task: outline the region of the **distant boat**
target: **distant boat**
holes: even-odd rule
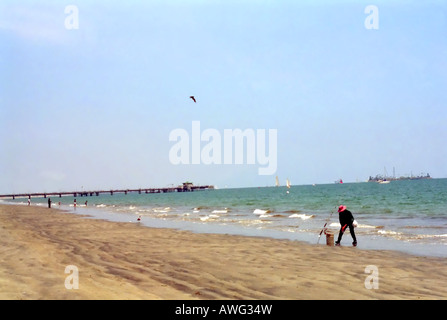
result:
[[[275,183],[276,187],[279,187],[279,180],[277,175],[276,178],[276,182]]]
[[[334,182],[334,183],[339,184],[343,184],[343,181],[340,177],[340,179]]]
[[[289,188],[290,190],[291,184],[290,186],[290,181],[287,177],[286,184],[287,188]]]

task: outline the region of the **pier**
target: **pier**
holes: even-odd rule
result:
[[[57,197],[68,196],[79,197],[98,196],[101,194],[108,194],[112,195],[120,193],[129,194],[127,193],[151,194],[156,193],[179,192],[189,192],[201,190],[214,189],[214,185],[195,186],[191,183],[188,182],[176,187],[150,188],[128,189],[100,190],[90,191],[76,191],[54,192],[27,193],[9,194],[0,195],[0,198],[22,198],[41,197],[45,198],[50,197]]]

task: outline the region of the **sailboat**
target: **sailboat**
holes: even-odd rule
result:
[[[279,187],[279,181],[278,176],[276,176],[276,180],[275,185],[277,187]]]
[[[386,184],[390,183],[390,180],[387,180],[388,176],[387,171],[385,166],[384,169],[384,174],[383,179],[381,179],[377,182],[380,184]]]
[[[286,184],[287,188],[290,189],[291,185],[290,186],[290,181],[287,177]],[[289,191],[288,189],[286,193],[289,193]]]

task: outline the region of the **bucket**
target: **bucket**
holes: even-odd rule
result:
[[[330,232],[331,231],[327,231],[326,234],[326,244],[329,246],[334,246],[334,233]]]

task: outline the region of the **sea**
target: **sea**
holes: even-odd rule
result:
[[[294,185],[290,186],[213,189],[190,192],[147,193],[130,192],[77,197],[75,208],[73,196],[52,197],[52,206],[77,214],[87,215],[91,218],[139,224],[143,226],[161,228],[170,228],[201,233],[213,233],[274,238],[305,242],[317,245],[326,245],[326,235],[320,233],[324,226],[338,238],[339,227],[337,207],[344,204],[353,214],[358,225],[355,229],[358,245],[354,250],[391,250],[423,256],[447,257],[447,179],[422,179],[420,180],[398,180],[384,185],[375,182],[322,184],[314,185]],[[346,231],[341,242],[341,246],[352,247],[352,239],[350,233]],[[47,206],[47,198],[31,198],[31,206]],[[17,204],[27,205],[27,198],[1,201]]]

